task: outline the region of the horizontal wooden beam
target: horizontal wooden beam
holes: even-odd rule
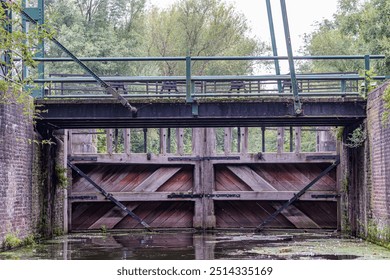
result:
[[[140,192],[112,192],[111,194],[118,200],[123,202],[130,201],[140,201],[138,202],[145,201],[196,201],[192,198],[167,198],[172,192],[154,192],[150,193]],[[105,197],[96,192],[73,192],[71,197],[69,197],[71,202],[103,202],[108,200]]]
[[[276,191],[254,192],[249,191],[237,192],[219,192],[217,191],[212,193],[213,196],[209,199],[218,200],[238,200],[277,201],[286,201],[290,199],[294,196],[295,192],[289,191]],[[112,195],[118,200],[123,202],[130,201],[195,201],[201,198],[167,198],[172,192],[154,192],[150,193],[128,192],[113,192]],[[337,201],[336,192],[328,191],[307,191],[298,201]],[[69,196],[69,201],[74,202],[102,202],[107,201],[104,196],[96,192],[74,192],[70,198]],[[231,194],[229,193],[236,195],[227,197],[226,194]]]
[[[176,158],[180,158],[180,156],[172,154],[168,155],[158,155],[152,154],[149,160],[147,154],[99,154],[73,154],[70,158],[74,157],[73,164],[150,164],[154,164],[159,165],[163,164],[176,165],[192,165],[196,164],[196,161],[185,160],[181,161],[169,161],[169,158],[175,157]],[[272,163],[331,163],[335,161],[336,153],[330,152],[325,153],[283,153],[279,154],[275,153],[254,153],[242,155],[236,154],[231,154],[232,156],[236,155],[240,157],[240,160],[211,160],[209,161],[215,164],[237,164]],[[189,158],[188,154],[182,158]],[[226,156],[221,154],[221,157]]]
[[[227,198],[222,196],[218,198],[218,195],[225,194],[228,192],[221,192],[215,191],[217,192],[213,192],[214,197],[212,198],[215,200],[247,200],[270,201],[286,201],[292,198],[296,192],[290,191],[276,191],[254,192],[249,191],[235,192],[231,192],[240,196],[238,197],[231,197]],[[332,191],[307,191],[298,201],[337,201],[336,197],[337,193]],[[333,197],[327,197],[331,195]]]

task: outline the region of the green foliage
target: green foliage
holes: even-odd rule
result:
[[[68,187],[68,183],[67,170],[66,168],[56,165],[55,168],[55,174],[57,182],[57,187],[64,189],[65,189]]]
[[[382,118],[382,123],[385,125],[387,125],[389,121],[390,113],[390,85],[388,85],[384,92],[383,98],[384,102],[384,112]]]
[[[106,232],[107,234],[107,226],[106,225],[102,225],[100,228],[100,231],[105,234]]]
[[[379,225],[372,221],[370,221],[368,225],[367,234],[367,240],[374,243],[390,249],[390,227],[388,226],[380,227]]]
[[[367,137],[367,133],[363,126],[364,125],[361,125],[348,135],[347,142],[345,145],[349,148],[357,148],[362,146],[365,141]]]
[[[0,65],[0,103],[6,104],[10,103],[14,103],[23,105],[24,115],[33,115],[34,111],[33,104],[30,99],[30,93],[34,86],[32,82],[34,78],[34,69],[38,65],[33,59],[37,52],[37,47],[44,39],[52,37],[53,33],[45,26],[35,26],[30,23],[29,32],[23,32],[20,23],[20,17],[21,1],[7,1],[0,4],[0,54],[1,58]],[[31,74],[28,78],[24,77],[22,73],[21,61],[23,61],[23,65],[32,69]]]
[[[328,55],[343,54],[347,55],[362,54],[383,54],[386,56],[385,60],[376,61],[372,61],[372,68],[377,72],[386,75],[390,74],[390,30],[388,27],[390,24],[390,1],[386,0],[369,0],[365,1],[357,0],[339,0],[339,8],[331,20],[324,20],[318,24],[317,30],[306,36],[306,45],[304,49],[306,54],[315,55]],[[356,72],[364,68],[364,62],[355,60],[341,60],[337,61],[316,61],[306,67],[323,72],[344,72],[351,71]]]
[[[145,42],[148,56],[184,56],[188,54],[192,56],[216,56],[233,55],[240,56],[256,54],[263,52],[267,49],[264,44],[246,35],[249,28],[243,15],[237,13],[232,5],[229,5],[219,0],[179,0],[167,9],[162,10],[155,7],[150,10],[146,16],[145,24],[146,28]],[[252,66],[251,62],[234,62],[230,61],[204,62],[196,61],[193,66],[193,71],[194,75],[242,74],[250,72]],[[183,75],[185,72],[183,63],[172,62],[156,63],[157,71],[164,75]]]
[[[20,246],[24,243],[23,242],[20,238],[18,238],[16,234],[12,233],[7,233],[3,242],[3,247],[6,249],[12,249]]]

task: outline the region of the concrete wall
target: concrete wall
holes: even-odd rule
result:
[[[367,120],[362,124],[367,134],[366,140],[362,146],[358,148],[350,148],[343,146],[341,173],[339,185],[342,192],[342,201],[343,229],[357,236],[360,236],[389,247],[390,249],[390,122],[387,126],[383,121],[384,104],[383,99],[384,92],[389,83],[386,83],[368,95],[367,114]],[[344,139],[348,138],[352,132],[358,126],[346,128],[344,132]]]
[[[49,145],[42,145],[40,136],[34,130],[32,117],[23,114],[22,105],[10,104],[0,104],[0,248],[1,248],[6,235],[11,234],[21,239],[31,236],[50,236],[63,230],[63,207],[64,189],[59,188],[58,177],[56,173],[56,166],[63,166],[63,148],[60,143]]]

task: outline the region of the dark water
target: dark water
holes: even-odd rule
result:
[[[217,232],[213,233],[169,232],[153,234],[137,232],[139,233],[98,233],[72,234],[61,237],[32,246],[0,253],[0,259],[49,259],[106,260],[134,259],[138,260],[159,259],[171,260],[200,259],[263,259],[272,260],[291,259],[295,260],[304,259],[328,259],[332,260],[351,259],[390,259],[390,250],[372,244],[358,239],[345,238],[333,233],[291,233],[275,232],[262,234]]]

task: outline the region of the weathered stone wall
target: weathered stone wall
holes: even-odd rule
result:
[[[32,117],[23,114],[22,105],[12,104],[0,104],[0,250],[7,234],[23,239],[30,236],[37,236],[48,237],[54,234],[62,232],[64,228],[63,211],[64,190],[61,186],[59,173],[64,161],[63,137],[60,135],[52,140],[57,143],[44,145],[40,136],[34,129]]]
[[[356,148],[349,148],[344,145],[342,159],[344,173],[340,179],[340,188],[342,192],[343,206],[343,229],[350,232],[355,235],[363,237],[390,247],[390,124],[385,124],[383,120],[384,106],[383,97],[385,90],[389,84],[388,82],[368,95],[367,114],[367,119],[363,124],[367,137],[362,147]],[[356,127],[350,127],[345,129],[344,138],[347,139]]]

